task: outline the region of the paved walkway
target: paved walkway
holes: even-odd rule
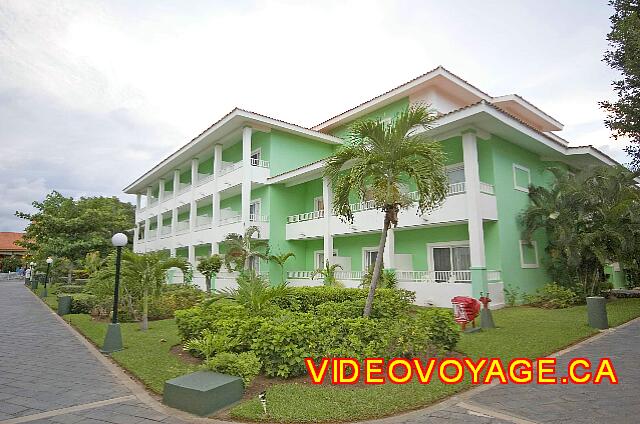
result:
[[[139,399],[133,390],[114,375],[65,324],[53,316],[49,308],[31,294],[20,281],[1,281],[0,286],[0,424],[22,423],[81,424],[138,424],[153,423],[180,424],[184,422],[154,409]]]
[[[93,351],[18,281],[2,281],[0,285],[0,424],[34,423],[65,424],[130,424],[206,422],[213,424],[220,421],[191,418],[162,406],[112,365]],[[611,357],[621,383],[613,386],[606,382],[600,385],[499,385],[475,389],[428,408],[399,416],[373,421],[378,424],[403,423],[491,424],[513,423],[524,424],[547,423],[625,423],[640,422],[640,363],[637,358],[640,347],[640,319],[621,327],[608,331],[560,355],[558,361],[558,371],[573,357],[587,357],[595,361],[602,356]]]
[[[582,385],[563,384],[555,385],[519,385],[513,384],[489,386],[473,390],[447,400],[433,407],[403,415],[377,421],[378,424],[395,423],[417,424],[422,423],[472,424],[507,423],[529,424],[542,423],[588,423],[627,424],[640,422],[640,363],[638,359],[640,351],[640,320],[636,320],[620,327],[609,330],[558,355],[556,370],[558,376],[562,376],[569,360],[575,357],[587,357],[596,365],[603,356],[611,358],[620,383],[612,386],[606,378],[601,385],[590,384]]]

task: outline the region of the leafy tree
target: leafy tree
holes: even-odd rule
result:
[[[330,264],[329,260],[326,260],[324,268],[317,268],[311,275],[312,280],[317,276],[322,277],[324,286],[331,287],[345,287],[335,276],[337,269],[342,269],[341,265],[335,264]]]
[[[392,121],[388,123],[380,119],[359,121],[352,126],[349,133],[349,143],[341,147],[327,162],[324,175],[331,180],[334,193],[334,213],[349,222],[353,222],[353,213],[350,207],[350,195],[355,191],[363,198],[369,190],[376,208],[384,212],[384,222],[369,292],[363,314],[367,318],[370,314],[375,292],[381,272],[381,265],[388,230],[391,225],[397,226],[399,210],[408,208],[414,200],[401,190],[404,184],[412,183],[416,185],[418,210],[422,214],[439,205],[447,195],[447,181],[444,164],[445,156],[438,144],[430,140],[421,130],[428,129],[436,117],[424,105],[413,105],[398,113]]]
[[[264,259],[268,259],[268,241],[252,237],[259,234],[259,229],[255,226],[249,226],[243,235],[235,233],[228,234],[222,244],[226,251],[225,258],[225,264],[228,270],[247,270],[249,267],[249,260],[254,257]]]
[[[284,267],[287,260],[291,258],[295,258],[295,254],[291,252],[286,252],[286,253],[271,255],[268,256],[268,260],[276,263],[281,269],[281,282],[284,283],[286,279]]]
[[[105,256],[112,250],[111,239],[112,235],[117,232],[129,232],[134,225],[134,206],[128,203],[122,202],[115,197],[82,197],[76,200],[62,196],[59,192],[53,191],[45,197],[44,201],[33,201],[35,213],[16,212],[16,216],[30,221],[26,229],[24,238],[19,244],[27,248],[29,254],[33,256],[37,261],[41,261],[50,256],[57,258],[65,258],[69,260],[68,274],[71,275],[74,266],[79,266],[89,252],[99,251],[101,256]]]
[[[579,286],[586,295],[597,294],[604,278],[603,269],[604,265],[611,262],[619,262],[628,269],[640,269],[637,258],[640,254],[640,193],[635,184],[635,180],[640,174],[631,172],[623,167],[599,167],[574,175],[559,169],[551,169],[556,179],[549,188],[531,186],[529,192],[531,204],[521,215],[524,239],[530,239],[536,231],[541,230],[546,233],[548,240],[547,251],[549,258],[546,265],[554,280],[566,286]]]
[[[84,266],[87,273],[90,275],[96,272],[101,268],[104,263],[104,259],[101,256],[99,251],[93,251],[95,252],[90,252],[86,254],[84,262]]]
[[[609,66],[622,74],[622,79],[613,82],[613,87],[619,99],[614,102],[604,101],[599,103],[609,114],[604,123],[612,130],[614,139],[621,137],[628,137],[633,144],[624,150],[632,157],[632,166],[636,168],[640,167],[640,2],[636,0],[610,0],[608,4],[614,8],[614,13],[610,18],[612,26],[611,31],[607,36],[611,49],[605,53],[604,60]]]
[[[21,258],[16,256],[9,256],[0,258],[0,268],[2,272],[15,272],[18,267],[22,266],[23,262]]]
[[[212,255],[201,259],[197,266],[197,270],[204,275],[205,279],[206,291],[207,294],[210,294],[211,290],[211,279],[220,271],[222,264],[222,260],[219,254],[214,254]]]

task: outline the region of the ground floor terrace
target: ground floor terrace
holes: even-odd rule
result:
[[[460,295],[479,297],[481,293],[489,293],[494,307],[504,305],[504,288],[515,288],[522,292],[530,292],[550,281],[540,264],[543,245],[537,242],[527,243],[519,240],[517,234],[513,240],[495,221],[485,221],[483,225],[480,249],[469,230],[469,224],[463,223],[391,230],[387,238],[383,259],[384,267],[395,271],[398,282],[398,287],[416,292],[416,304],[450,307],[452,297]],[[283,277],[292,285],[319,285],[323,283],[322,276],[314,276],[314,271],[324,266],[326,260],[340,266],[336,270],[336,278],[347,287],[357,287],[376,261],[381,232],[369,232],[304,240],[292,240],[270,241],[271,254],[291,252],[296,256],[286,262],[284,270],[275,263],[262,260],[251,261],[252,268],[269,279],[274,284],[282,281]],[[185,258],[200,257],[210,254],[213,249],[224,256],[224,245],[201,244],[197,246],[176,248],[175,254]],[[221,289],[234,286],[237,273],[222,269],[213,282],[213,289]],[[204,287],[203,278],[196,271],[193,281]]]

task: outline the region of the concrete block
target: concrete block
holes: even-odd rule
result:
[[[206,416],[238,401],[242,398],[244,388],[242,378],[209,371],[200,371],[172,379],[165,382],[164,389],[163,402],[167,405],[174,408],[201,416]]]

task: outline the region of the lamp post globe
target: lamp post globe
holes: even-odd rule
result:
[[[123,348],[122,338],[118,319],[118,315],[120,272],[121,263],[122,247],[126,246],[128,242],[128,237],[122,233],[117,233],[112,236],[111,240],[112,244],[116,249],[115,277],[113,310],[112,315],[112,322],[109,324],[103,345],[102,352],[107,354],[124,349]]]

